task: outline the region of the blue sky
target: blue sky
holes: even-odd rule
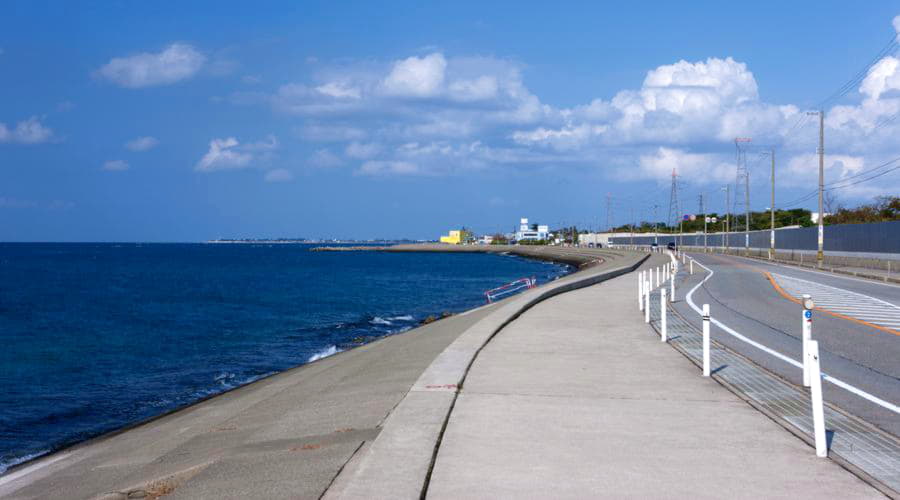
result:
[[[817,119],[804,114],[842,88],[845,94],[826,102],[826,179],[839,203],[849,205],[900,192],[900,172],[893,171],[866,183],[852,184],[900,154],[900,70],[895,41],[900,25],[900,2],[762,2],[734,10],[716,2],[634,4],[483,2],[302,3],[294,2],[58,2],[16,1],[4,3],[0,20],[0,241],[196,241],[219,237],[431,237],[462,224],[480,231],[510,230],[522,215],[550,224],[605,228],[609,192],[614,224],[667,212],[672,168],[678,168],[683,213],[696,212],[698,194],[706,194],[710,211],[724,211],[721,187],[735,179],[735,137],[752,137],[757,146],[777,145],[778,205],[801,198],[816,186]],[[752,208],[768,208],[769,159],[750,152]],[[815,208],[813,198],[798,205]]]

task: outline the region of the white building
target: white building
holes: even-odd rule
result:
[[[517,231],[515,236],[517,241],[528,240],[547,240],[549,237],[549,226],[546,225],[530,224],[527,218],[521,218],[520,221],[519,231]]]
[[[811,217],[810,217],[813,224],[818,224],[819,214],[818,212],[811,212]],[[833,215],[833,214],[827,212],[826,211],[825,216],[826,217]]]

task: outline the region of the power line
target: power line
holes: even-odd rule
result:
[[[890,39],[886,45],[879,51],[877,55],[836,91],[828,97],[816,105],[816,108],[822,109],[830,103],[839,99],[848,93],[860,83],[868,74],[872,67],[884,58],[894,53],[898,47],[898,43],[896,33],[892,33]]]
[[[830,95],[816,105],[815,108],[822,109],[844,96],[859,85],[868,74],[872,67],[884,58],[894,54],[900,47],[896,34],[892,32],[889,40],[876,55],[846,82]],[[809,115],[802,113],[798,118],[794,125],[789,128],[777,143],[776,147],[781,147],[789,136],[793,135],[797,131],[803,128],[809,122]],[[877,126],[875,130],[881,127]]]
[[[833,182],[826,185],[825,191],[835,191],[866,182],[880,177],[894,171],[900,169],[900,165],[895,165],[888,169],[881,172],[876,172],[900,161],[900,157],[898,157],[867,170]],[[808,200],[814,197],[818,194],[818,190],[809,193],[799,198],[786,203],[782,206],[788,208],[799,205]],[[862,176],[868,176],[853,182],[848,183],[846,182]]]

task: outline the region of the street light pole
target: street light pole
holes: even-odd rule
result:
[[[774,260],[775,252],[775,173],[775,148],[773,147],[771,151],[771,194],[770,217],[771,228],[770,231],[770,239],[769,260]]]

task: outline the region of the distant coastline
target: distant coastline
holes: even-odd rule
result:
[[[208,240],[204,243],[211,244],[332,244],[343,245],[347,244],[358,245],[384,245],[411,244],[430,243],[433,241],[425,240],[397,239],[375,239],[367,240],[345,239],[313,239],[297,238],[255,239],[251,238],[237,239],[224,238]]]

